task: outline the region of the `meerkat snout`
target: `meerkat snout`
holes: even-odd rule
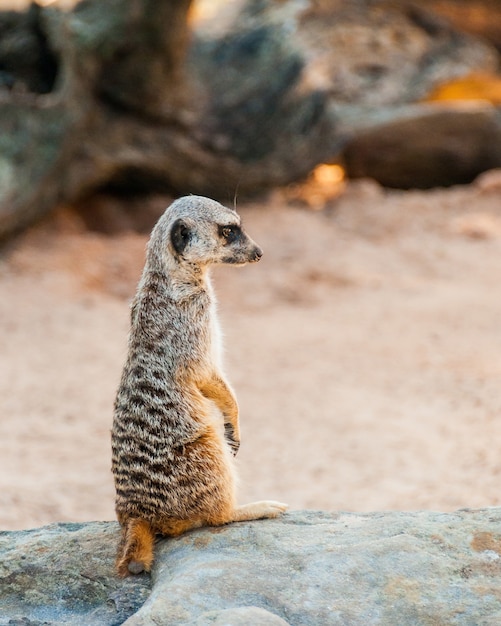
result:
[[[254,251],[254,255],[251,259],[250,262],[255,263],[253,262],[257,262],[262,258],[263,252],[260,247],[256,247]]]

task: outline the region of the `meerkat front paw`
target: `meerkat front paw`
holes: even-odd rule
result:
[[[225,426],[225,439],[230,448],[232,455],[235,456],[238,452],[240,445],[240,440],[235,437],[233,426],[227,421],[224,426]]]

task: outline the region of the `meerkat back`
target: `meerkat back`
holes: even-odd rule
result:
[[[212,265],[225,263],[239,266],[258,261],[262,255],[260,248],[243,230],[237,213],[208,198],[189,196],[176,201],[167,209],[154,228],[148,245],[145,267],[132,305],[128,352],[116,398],[112,434],[112,467],[116,490],[116,514],[123,530],[117,556],[117,572],[122,576],[150,570],[153,560],[154,535],[176,536],[190,529],[206,525],[220,525],[232,522],[278,516],[287,508],[283,503],[264,501],[239,506],[236,502],[235,475],[232,457],[237,453],[240,443],[237,401],[221,370],[218,324],[215,315],[214,297],[208,274]],[[215,408],[220,419],[214,419]]]

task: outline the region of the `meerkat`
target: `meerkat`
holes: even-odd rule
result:
[[[156,535],[174,537],[196,527],[225,525],[232,522],[278,517],[288,506],[276,501],[263,501],[237,506],[235,489],[236,475],[233,458],[240,445],[238,405],[233,391],[222,373],[220,336],[209,272],[210,265],[226,263],[238,266],[259,261],[263,251],[242,229],[240,217],[235,211],[205,197],[190,196],[178,199],[170,205],[154,227],[147,247],[146,262],[131,309],[131,323],[127,356],[116,398],[112,431],[112,467],[116,491],[116,514],[122,530],[116,564],[118,575],[125,576],[151,570]]]

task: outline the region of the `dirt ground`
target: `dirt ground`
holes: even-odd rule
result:
[[[241,500],[269,498],[288,502],[292,507],[337,510],[432,509],[445,510],[501,504],[501,174],[493,171],[471,186],[424,192],[386,192],[370,181],[353,183],[322,212],[291,206],[282,193],[272,193],[266,202],[239,206],[248,231],[266,250],[261,263],[243,268],[217,268],[214,275],[226,345],[227,373],[237,392],[241,408],[242,446],[238,457]],[[129,233],[107,236],[86,231],[72,214],[62,212],[21,238],[0,257],[0,529],[32,528],[52,521],[110,519],[114,517],[109,441],[114,396],[125,354],[130,300],[142,267],[146,236]]]

